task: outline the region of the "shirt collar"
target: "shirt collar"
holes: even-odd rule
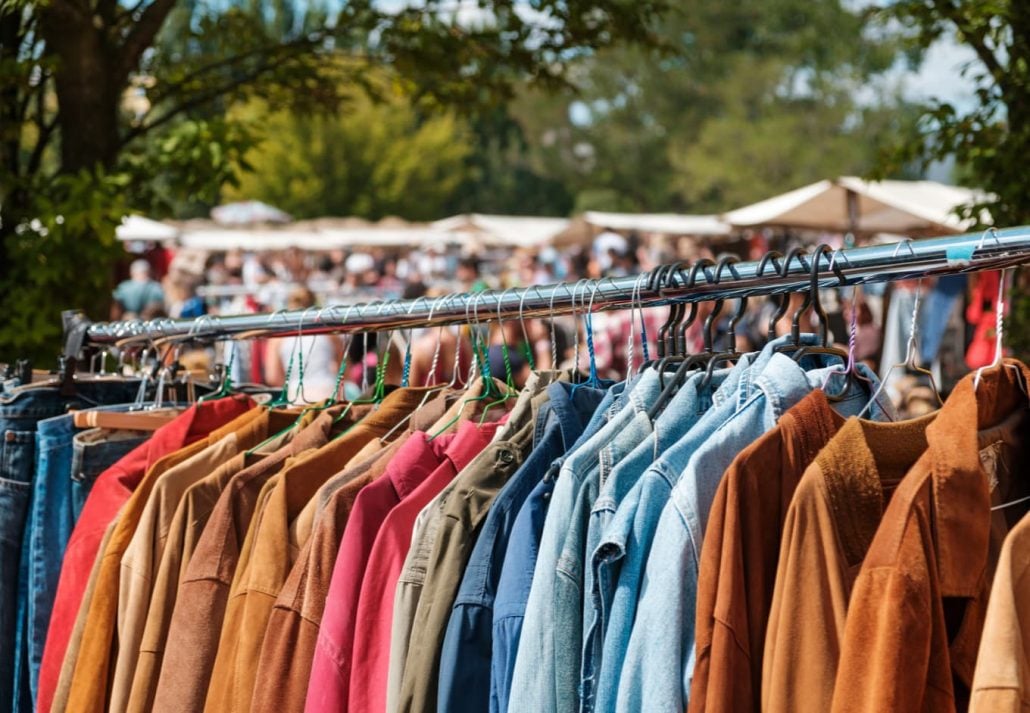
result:
[[[853,567],[861,564],[876,533],[884,511],[885,504],[883,478],[896,472],[895,482],[900,481],[903,475],[919,458],[926,448],[926,427],[937,415],[930,414],[918,419],[886,423],[849,418],[816,457],[825,486],[828,504],[832,511],[835,528],[848,565]]]
[[[999,425],[1018,409],[1027,407],[1026,384],[1030,383],[1030,370],[1018,360],[1005,359],[1002,367],[983,370],[978,386],[974,387],[975,374],[969,374],[958,383],[927,432],[929,461],[932,472],[938,575],[944,596],[972,596],[976,594],[987,563],[990,535],[990,493],[989,481],[981,465],[979,432]]]

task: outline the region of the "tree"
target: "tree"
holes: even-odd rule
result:
[[[914,131],[899,138],[883,163],[887,171],[906,162],[953,158],[970,183],[985,190],[982,202],[962,207],[963,214],[982,224],[986,214],[994,226],[1030,225],[1030,173],[1026,172],[1025,157],[1030,154],[1030,4],[1017,0],[895,0],[884,9],[884,19],[911,28],[910,37],[917,46],[926,47],[946,35],[972,50],[977,58],[961,71],[975,86],[974,101],[966,108],[936,99],[925,105]],[[1030,286],[1024,270],[1014,297],[1008,340],[1017,353],[1030,356]]]
[[[900,101],[877,79],[893,65],[902,46],[892,32],[867,33],[868,13],[838,0],[814,3],[807,0],[688,0],[666,15],[657,45],[612,48],[583,59],[576,71],[580,95],[565,99],[565,111],[553,115],[559,123],[529,131],[535,150],[549,156],[541,160],[578,195],[577,208],[619,208],[603,201],[621,200],[621,209],[648,211],[692,211],[723,210],[828,176],[871,169],[876,161],[878,135],[903,123],[906,116]]]
[[[255,137],[226,113],[231,106],[258,98],[275,107],[308,112],[337,109],[345,98],[373,88],[369,75],[386,70],[425,109],[456,107],[469,112],[507,102],[515,85],[528,80],[545,87],[565,86],[571,60],[621,42],[647,42],[664,0],[541,0],[528,5],[486,0],[476,5],[476,17],[437,0],[395,8],[366,0],[345,3],[237,2],[206,4],[188,0],[0,0],[0,258],[0,310],[7,316],[31,303],[35,308],[0,327],[0,356],[52,355],[59,332],[58,310],[65,307],[98,307],[106,298],[115,224],[123,210],[150,210],[209,197],[229,178]]]
[[[420,117],[405,97],[396,95],[377,103],[366,97],[357,97],[338,113],[300,116],[288,111],[269,112],[265,106],[248,106],[239,113],[255,116],[250,123],[261,123],[263,140],[248,152],[246,160],[251,170],[241,175],[237,186],[228,188],[223,196],[228,199],[257,199],[276,205],[299,219],[326,216],[358,216],[375,219],[394,214],[417,221],[438,218],[465,176],[465,161],[471,151],[465,123],[452,112]]]

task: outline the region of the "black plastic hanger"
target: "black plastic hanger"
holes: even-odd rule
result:
[[[771,317],[768,324],[767,333],[768,342],[774,341],[777,337],[776,330],[776,326],[786,313],[789,306],[789,293],[782,293],[777,308]],[[806,253],[803,248],[797,247],[789,249],[783,262],[782,268],[777,270],[777,274],[781,277],[785,276],[792,261],[796,258],[802,266],[807,268],[802,258]]]
[[[662,372],[658,372],[662,389],[659,395],[648,411],[648,416],[653,421],[667,404],[683,382],[690,370],[703,363],[714,354],[712,350],[712,335],[714,328],[714,322],[721,311],[723,300],[718,298],[712,312],[706,319],[704,338],[705,344],[703,352],[684,359],[670,381],[666,384],[662,378]],[[722,269],[732,262],[739,261],[735,256],[726,256],[720,260],[716,268],[714,277],[709,279],[708,271],[704,270],[706,280],[709,284],[717,285],[721,276]]]
[[[686,333],[695,321],[697,314],[697,301],[689,302],[689,313],[686,320],[681,326],[677,324],[673,335],[674,339],[674,348],[672,353],[660,360],[656,367],[659,375],[660,385],[664,391],[665,385],[664,374],[670,364],[679,363],[688,357],[686,347]],[[691,289],[696,283],[697,275],[699,271],[715,265],[713,261],[703,257],[692,266],[686,279],[685,286]],[[710,278],[705,272],[706,282]]]

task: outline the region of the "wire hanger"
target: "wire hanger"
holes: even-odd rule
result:
[[[749,298],[744,294],[739,297],[737,309],[729,321],[727,331],[727,350],[713,355],[709,360],[704,375],[698,384],[699,391],[705,390],[711,383],[714,377],[714,368],[717,363],[736,361],[743,355],[737,351],[736,342],[736,327],[746,313]],[[727,262],[735,279],[740,278],[732,266],[737,260]]]
[[[601,283],[594,283],[591,296],[584,315],[584,321],[589,362],[588,370],[588,378],[584,381],[573,385],[569,396],[573,398],[577,390],[584,385],[594,388],[600,388],[601,384],[597,370],[592,323],[592,314],[594,302]]]
[[[635,352],[635,333],[634,326],[638,313],[640,318],[640,335],[643,363],[647,363],[649,359],[646,328],[643,316],[643,308],[641,292],[642,283],[647,281],[647,276],[643,274],[637,278],[631,293],[630,326],[626,349],[627,359],[627,368],[626,379],[630,379],[634,374]]]
[[[874,393],[874,397],[870,400],[870,404],[876,402],[874,385],[872,380],[860,372],[857,368],[858,297],[860,288],[857,284],[852,290],[851,309],[847,361],[843,368],[829,371],[824,380],[821,389],[830,401],[841,401],[851,389],[852,385],[858,381],[865,382],[868,389]],[[848,379],[840,393],[832,396],[827,388],[834,373],[847,375]],[[889,409],[884,409],[884,413],[889,413]]]
[[[901,362],[892,365],[881,381],[870,400],[858,415],[863,418],[883,392],[889,382],[889,378],[895,369],[902,368],[927,375],[930,381],[930,385],[939,406],[944,405],[932,372],[918,364],[917,332],[921,297],[922,277],[917,283],[905,356]],[[890,419],[890,410],[885,411]],[[975,385],[978,379],[973,379]]]
[[[477,333],[479,325],[478,308],[479,301],[484,298],[485,293],[480,292],[473,295],[471,301],[466,302],[466,320],[470,325],[470,339],[472,343],[473,359],[472,369],[477,369],[482,383],[481,393],[474,397],[466,398],[462,403],[453,417],[438,429],[428,440],[432,440],[446,432],[462,418],[466,408],[471,404],[483,402],[496,397],[498,392],[493,382],[488,360],[483,360],[478,343],[479,337]],[[468,310],[470,306],[473,312],[472,320],[468,320]],[[456,362],[455,371],[459,368]],[[470,378],[469,385],[473,382]]]
[[[482,426],[486,421],[486,416],[492,408],[503,404],[518,394],[514,381],[512,368],[506,334],[504,329],[502,305],[505,290],[499,296],[497,302],[497,312],[498,326],[502,341],[501,348],[505,371],[505,391],[497,400],[487,403],[484,409],[479,422]]]
[[[380,437],[380,442],[384,444],[390,441],[394,433],[410,421],[414,414],[423,408],[431,396],[439,393],[448,388],[448,384],[431,384],[437,368],[441,346],[443,325],[438,330],[437,341],[427,382],[426,391],[418,406],[399,420],[397,424]],[[405,374],[401,387],[407,386],[411,343],[411,338],[409,334],[408,345],[408,351],[405,362]],[[443,296],[434,300],[430,306],[429,317],[430,321]]]

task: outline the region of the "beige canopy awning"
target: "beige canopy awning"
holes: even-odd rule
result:
[[[984,195],[981,191],[942,184],[934,181],[905,181],[899,180],[867,181],[853,176],[844,176],[836,179],[820,181],[724,214],[722,218],[735,228],[760,227],[778,227],[839,232],[888,233],[903,235],[944,235],[964,232],[971,227],[972,221],[959,218],[955,209],[983,200]]]

